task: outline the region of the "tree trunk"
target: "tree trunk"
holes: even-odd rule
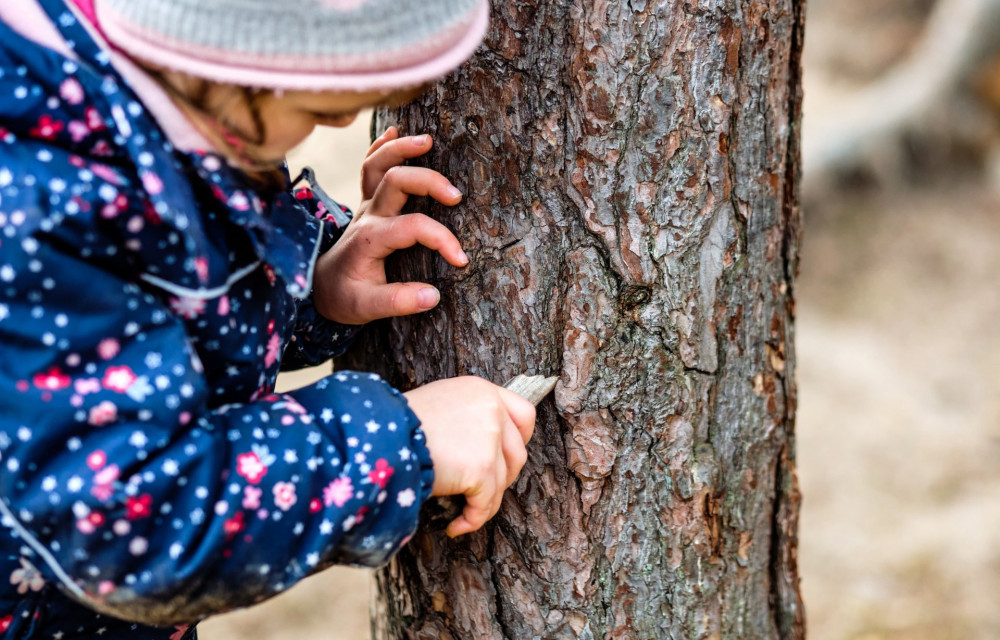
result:
[[[442,288],[443,302],[435,312],[373,327],[353,356],[354,362],[383,360],[385,376],[403,389],[451,375],[474,374],[501,383],[519,373],[560,375],[555,397],[542,402],[528,464],[486,530],[455,540],[425,529],[377,576],[376,639],[723,638],[802,638],[805,626],[796,565],[798,494],[794,465],[793,282],[797,261],[802,0],[548,0],[495,0],[488,42],[472,62],[414,104],[377,116],[378,131],[396,122],[405,133],[431,132],[437,143],[428,164],[445,172],[468,196],[456,209],[430,207],[434,215],[455,229],[473,261],[465,270],[452,269],[426,251],[411,252],[399,261],[400,278],[429,280]]]

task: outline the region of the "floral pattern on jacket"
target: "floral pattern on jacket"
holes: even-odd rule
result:
[[[343,349],[356,330],[321,318],[309,300],[313,263],[338,237],[332,217],[305,192],[258,193],[218,155],[179,153],[170,143],[61,0],[40,0],[78,56],[74,61],[24,39],[0,22],[0,517],[0,571],[9,576],[0,604],[0,638],[193,638],[189,623],[223,610],[252,604],[333,563],[381,565],[409,538],[434,479],[418,421],[400,394],[374,375],[343,371],[296,392],[273,392],[278,369],[319,363]]]

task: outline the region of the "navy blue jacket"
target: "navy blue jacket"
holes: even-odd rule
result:
[[[261,601],[333,562],[379,566],[407,541],[434,478],[418,421],[400,394],[373,375],[343,371],[299,391],[279,395],[272,390],[279,369],[320,363],[343,349],[355,330],[321,318],[309,300],[315,256],[332,246],[338,229],[305,192],[261,193],[218,155],[178,152],[61,0],[40,1],[78,56],[74,61],[24,39],[0,22],[0,519],[0,638],[186,638],[194,636],[189,624],[211,614]]]

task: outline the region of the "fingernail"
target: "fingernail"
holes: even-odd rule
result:
[[[460,251],[458,258],[459,261],[463,266],[468,264],[469,262],[469,258],[467,254],[463,251]]]
[[[440,300],[440,293],[436,288],[428,287],[420,290],[417,294],[417,300],[420,307],[425,310],[432,308],[437,305]]]
[[[452,185],[447,188],[447,193],[453,198],[461,198],[464,194],[456,187]]]
[[[429,135],[423,135],[417,136],[412,139],[412,143],[416,146],[421,147],[426,145],[429,139]]]

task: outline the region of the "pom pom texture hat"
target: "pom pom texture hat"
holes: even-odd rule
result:
[[[416,86],[445,74],[464,62],[481,43],[488,25],[489,0],[203,0],[94,0],[97,22],[111,44],[134,57],[162,67],[219,82],[271,89],[362,91],[385,91]]]

